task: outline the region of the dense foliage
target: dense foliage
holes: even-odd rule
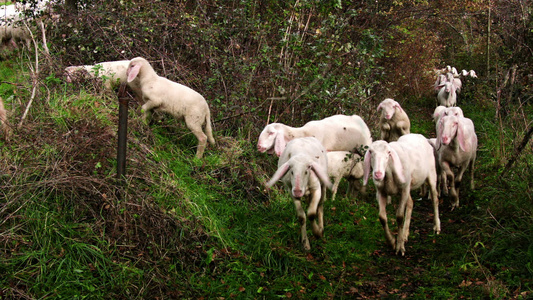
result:
[[[399,297],[421,298],[524,298],[531,296],[533,268],[532,186],[533,179],[531,143],[519,147],[532,123],[533,6],[528,1],[344,1],[340,0],[240,1],[99,1],[79,0],[77,8],[59,5],[44,19],[50,57],[41,49],[2,49],[0,94],[9,109],[13,137],[0,145],[0,298],[77,298],[146,299],[236,297],[251,298],[351,298]],[[277,159],[255,151],[256,139],[265,124],[276,121],[296,126],[337,113],[361,115],[377,137],[377,104],[387,96],[400,102],[411,118],[413,132],[435,136],[430,116],[435,106],[434,69],[449,65],[477,72],[479,79],[467,78],[458,103],[475,124],[480,142],[474,191],[461,187],[461,207],[450,212],[448,198],[442,197],[443,235],[432,235],[429,201],[417,201],[406,257],[395,257],[384,243],[373,192],[351,199],[340,192],[335,202],[326,205],[326,240],[311,240],[313,249],[307,254],[299,248],[293,204],[282,190],[265,191],[262,184],[274,171]],[[61,78],[65,66],[133,58],[137,56],[147,57],[160,75],[194,88],[205,96],[211,108],[218,146],[207,148],[205,160],[193,160],[195,139],[173,119],[162,116],[154,127],[143,124],[138,103],[130,102],[128,173],[124,182],[115,179],[117,103],[115,94],[102,92],[98,80],[67,84]],[[35,86],[36,96],[26,120],[21,121]],[[38,43],[42,32],[37,25],[33,30]]]

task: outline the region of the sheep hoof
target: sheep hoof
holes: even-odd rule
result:
[[[319,239],[323,238],[323,234],[324,230],[322,229],[318,229],[320,230],[313,230],[313,235],[318,239]]]
[[[452,203],[451,210],[452,211],[456,208],[460,207],[459,206],[459,201],[455,201],[457,202]]]
[[[304,240],[306,241],[302,241],[302,245],[305,252],[306,250],[306,252],[311,250],[310,244],[308,240]]]
[[[397,256],[400,252],[401,254],[401,256],[405,256],[405,248],[402,242],[402,245],[397,245],[396,250],[396,254]]]

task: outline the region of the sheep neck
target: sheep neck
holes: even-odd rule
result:
[[[388,166],[385,172],[385,177],[383,181],[379,182],[374,181],[375,184],[377,188],[378,189],[383,193],[387,195],[393,195],[398,193],[400,189],[399,190],[399,185],[397,184],[391,168],[389,167]]]

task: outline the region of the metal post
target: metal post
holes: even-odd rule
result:
[[[120,181],[124,181],[126,172],[126,160],[127,138],[128,109],[129,99],[126,93],[126,84],[121,84],[118,94],[119,106],[119,113],[118,136],[117,159],[117,176]]]

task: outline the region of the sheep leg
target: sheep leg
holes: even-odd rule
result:
[[[362,195],[366,195],[366,186],[362,185],[362,183],[358,180],[353,181],[355,182],[357,188],[361,194]]]
[[[349,180],[349,184],[348,189],[349,189],[347,194],[354,196],[356,195],[356,192],[360,192],[363,195],[367,194],[366,193],[366,186],[363,186],[360,180],[352,178],[352,179]]]
[[[387,141],[390,135],[390,132],[391,128],[389,124],[385,123],[381,126],[381,130],[380,139],[383,140]]]
[[[471,190],[474,190],[475,186],[474,181],[474,168],[475,158],[476,160],[475,154],[474,156],[470,162],[470,186]]]
[[[324,228],[323,217],[323,206],[324,200],[325,199],[321,198],[317,208],[317,217],[312,223],[312,230],[315,237],[319,239],[323,237]],[[323,193],[325,193],[325,187],[323,187]]]
[[[304,250],[308,251],[311,249],[309,241],[307,236],[306,223],[306,216],[300,200],[294,199],[294,203],[298,219],[300,226],[300,241],[304,249]]]
[[[331,190],[332,192],[332,196],[331,200],[334,201],[336,196],[337,190],[341,180],[341,177],[337,177],[339,178],[335,178],[335,181]]]
[[[379,206],[379,219],[383,227],[387,243],[393,248],[394,248],[396,241],[389,229],[386,210],[387,200],[387,196],[382,194],[378,191],[377,194],[377,198]]]
[[[413,205],[413,201],[410,195],[410,189],[411,188],[407,187],[401,191],[401,200],[399,205],[397,209],[396,215],[398,230],[396,245],[396,254],[401,251],[402,257],[405,253],[405,247],[404,245],[408,238],[409,231],[410,221]]]
[[[440,196],[442,192],[444,195],[448,195],[448,182],[446,173],[444,170],[440,172],[440,181],[441,179],[439,195]]]
[[[458,191],[456,188],[456,183],[458,182],[456,178],[448,164],[446,164],[447,168],[445,171],[446,175],[449,180],[450,189],[449,187],[449,193],[452,198],[452,210],[459,206],[459,200]]]
[[[429,184],[430,190],[430,195],[433,203],[434,215],[434,228],[433,226],[434,231],[438,234],[440,234],[441,229],[440,225],[439,210],[438,206],[439,204],[437,188],[436,178],[431,178],[434,176],[430,176],[428,180],[427,184]]]
[[[420,190],[419,194],[422,198],[423,197],[427,196],[428,191],[427,188],[427,184],[423,184],[420,188]]]
[[[453,186],[454,190],[452,192],[452,196],[454,201],[452,205],[453,208],[458,207],[459,207],[459,188],[462,181],[462,178],[469,164],[470,163],[468,163],[461,166],[460,167],[457,176],[455,176],[455,181],[454,179]]]
[[[454,189],[454,179],[455,177],[452,169],[448,162],[443,162],[441,163],[442,177],[443,182],[444,194],[447,195],[448,193],[448,181],[450,184],[450,190],[451,190],[453,186]]]
[[[159,106],[156,102],[148,100],[148,101],[143,104],[141,108],[143,113],[144,113],[144,120],[146,124],[150,124],[152,115],[152,111]]]
[[[456,184],[461,182],[462,180],[462,178],[467,168],[468,164],[468,163],[466,164],[461,166],[459,169],[457,176],[455,176],[455,180]]]
[[[197,122],[198,120],[197,118],[187,117],[185,117],[185,121],[187,126],[196,137],[198,139],[198,143],[196,155],[197,158],[202,158],[204,152],[207,145],[207,136],[202,130],[202,124]]]
[[[437,192],[437,196],[440,197],[441,195],[443,181],[443,177],[441,173],[439,172],[437,172],[437,187],[436,185]]]
[[[308,206],[307,216],[312,226],[312,231],[316,238],[322,238],[323,229],[320,224],[323,226],[323,220],[319,220],[322,218],[322,209],[323,211],[322,203],[323,205],[322,196],[322,192],[324,192],[322,186],[321,188],[311,192],[310,196],[309,208]],[[318,218],[318,223],[316,222]]]

